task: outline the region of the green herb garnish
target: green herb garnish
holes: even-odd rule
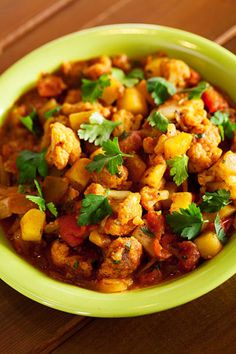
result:
[[[131,72],[126,75],[123,70],[116,68],[112,68],[111,73],[112,71],[112,76],[118,81],[127,87],[132,87],[136,85],[139,81],[140,80],[144,79],[144,73],[142,69],[138,68],[133,69]]]
[[[154,77],[147,80],[147,88],[153,98],[156,105],[159,105],[166,101],[168,98],[176,93],[176,89],[174,85],[170,82],[161,77]]]
[[[147,120],[151,126],[157,129],[163,133],[167,132],[167,128],[168,128],[169,121],[162,113],[155,111],[153,111],[149,116],[147,119]]]
[[[234,132],[236,129],[236,125],[235,123],[231,123],[229,119],[229,114],[224,112],[218,111],[216,112],[215,112],[211,119],[211,122],[217,126],[218,126],[221,137],[221,140],[224,141],[224,139],[225,135],[228,139],[232,139],[233,137]]]
[[[39,153],[35,153],[31,151],[26,150],[22,150],[24,151],[21,151],[16,161],[16,165],[19,172],[19,184],[30,183],[36,178],[37,172],[41,177],[46,177],[48,173],[48,166],[46,161],[45,158],[46,151],[43,151]]]
[[[59,105],[57,105],[57,106],[51,109],[44,113],[44,117],[47,119],[50,118],[60,111],[62,107]]]
[[[170,174],[173,178],[173,179],[177,186],[180,186],[188,177],[188,169],[187,171],[188,166],[188,162],[189,158],[185,155],[181,156],[178,156],[170,160],[168,160],[166,161],[168,166],[170,166]]]
[[[78,224],[81,226],[86,225],[93,225],[98,223],[102,220],[107,216],[112,214],[112,209],[110,205],[107,197],[102,195],[88,194],[87,194],[82,201],[82,206],[78,220]]]
[[[82,87],[81,85],[82,97],[83,101],[90,102],[94,102],[98,99],[102,97],[103,91],[106,87],[110,86],[110,80],[108,74],[102,74],[98,79],[98,80],[93,81],[86,79],[82,79]]]
[[[202,212],[216,212],[220,210],[223,207],[229,204],[230,202],[230,192],[226,190],[222,189],[219,190],[214,192],[206,192],[204,196],[202,197],[203,201],[199,206]]]

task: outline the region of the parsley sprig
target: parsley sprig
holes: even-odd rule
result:
[[[88,194],[87,194],[82,201],[82,207],[80,211],[80,214],[77,221],[80,226],[89,225],[93,225],[98,223],[102,220],[107,216],[112,214],[112,209],[110,205],[107,197],[102,195]]]
[[[46,203],[46,202],[43,196],[42,190],[37,180],[35,178],[34,183],[35,184],[38,194],[38,196],[30,195],[26,195],[26,199],[27,199],[39,206],[39,210],[44,211],[47,209],[56,217],[57,217],[58,213],[57,209],[53,202]]]
[[[142,69],[138,68],[136,68],[131,71],[126,75],[123,70],[116,68],[112,68],[111,72],[113,77],[120,82],[125,86],[129,88],[135,86],[139,81],[140,80],[144,79],[144,73]]]
[[[168,98],[176,93],[176,89],[174,85],[170,82],[161,77],[154,77],[147,80],[147,88],[153,98],[156,105],[159,105],[166,101]]]
[[[104,74],[97,78],[99,79],[94,81],[86,79],[82,79],[82,87],[81,85],[82,97],[83,101],[91,102],[95,102],[98,99],[102,97],[103,91],[106,87],[110,86],[110,80],[108,74]]]
[[[44,115],[45,118],[48,119],[55,115],[57,113],[59,113],[62,107],[63,106],[58,105],[53,108],[45,112]]]
[[[106,119],[99,113],[97,112],[93,112],[89,118],[89,123],[87,124],[81,124],[81,128],[78,131],[78,135],[80,138],[96,145],[100,145],[104,142],[108,140],[109,140],[111,134],[115,127],[121,124],[120,122],[113,122]]]
[[[183,156],[177,156],[174,158],[166,161],[168,166],[170,166],[170,174],[173,178],[173,179],[177,186],[180,186],[188,177],[188,162],[189,158],[184,154]]]
[[[214,192],[206,192],[203,196],[202,198],[203,200],[201,204],[199,206],[202,212],[215,212],[219,211],[222,207],[228,205],[230,202],[230,192],[224,189],[220,189]]]
[[[117,174],[118,172],[118,166],[121,166],[123,162],[123,157],[130,157],[133,155],[125,154],[120,150],[120,148],[118,143],[118,139],[116,136],[113,140],[109,140],[105,142],[102,144],[102,148],[104,152],[104,154],[100,154],[95,156],[93,161],[86,166],[86,169],[90,172],[96,171],[99,173],[104,168],[102,167],[106,167],[109,172],[113,175]]]
[[[31,112],[31,113],[24,117],[21,117],[20,120],[23,125],[31,132],[34,134],[36,134],[36,129],[35,125],[37,117],[37,113],[34,107]]]
[[[45,158],[46,151],[43,151],[39,153],[31,152],[33,151],[24,150],[22,151],[21,151],[16,161],[16,165],[19,172],[19,184],[30,183],[35,179],[37,174],[38,174],[43,177],[46,177],[48,173],[48,166],[46,161]]]
[[[188,92],[188,99],[200,99],[202,95],[206,90],[209,86],[208,82],[202,81],[196,86],[191,88],[188,88],[183,90],[184,92]]]
[[[200,209],[195,203],[191,203],[188,208],[182,209],[184,208],[180,208],[179,212],[175,211],[173,213],[166,216],[167,223],[168,223],[173,231],[174,232],[181,235],[182,237],[187,239],[190,240],[194,239],[200,232],[204,221]]]
[[[211,119],[211,122],[217,126],[218,126],[221,137],[221,140],[224,141],[225,135],[228,139],[232,139],[233,138],[233,134],[236,129],[236,124],[229,121],[229,114],[225,112],[218,111],[216,112],[215,112]]]
[[[162,113],[155,111],[153,111],[149,116],[147,119],[147,120],[151,126],[157,129],[161,132],[163,133],[167,132],[167,128],[168,128],[169,121]]]
[[[155,234],[151,232],[147,226],[142,226],[144,227],[140,227],[140,229],[143,233],[152,238],[155,238]]]

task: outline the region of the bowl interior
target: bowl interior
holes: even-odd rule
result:
[[[232,99],[236,101],[236,56],[212,42],[198,36],[182,31],[161,26],[128,24],[129,25],[117,25],[100,27],[72,34],[50,43],[34,51],[15,64],[0,77],[0,123],[4,118],[10,107],[19,96],[33,86],[40,73],[54,71],[64,61],[70,61],[91,58],[105,54],[110,55],[125,53],[132,57],[137,57],[162,50],[171,56],[185,60],[188,64],[200,72],[205,79],[220,87],[227,92]],[[195,271],[175,280],[150,288],[114,294],[104,294],[80,288],[53,280],[31,266],[14,252],[4,237],[2,229],[0,231],[0,277],[11,286],[25,295],[48,306],[72,313],[94,316],[107,317],[117,317],[141,315],[167,309],[184,303],[200,296],[216,287],[236,272],[236,237],[232,239],[224,248],[222,252],[209,262],[205,263]]]

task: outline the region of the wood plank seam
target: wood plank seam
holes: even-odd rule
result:
[[[8,47],[14,43],[17,40],[22,37],[26,34],[31,31],[38,26],[49,19],[57,13],[63,10],[73,2],[77,0],[59,0],[53,4],[37,14],[21,25],[15,30],[10,33],[4,38],[0,41],[0,54]]]
[[[231,27],[226,31],[215,39],[215,42],[221,45],[225,45],[227,43],[235,37],[236,37],[236,25],[235,25]]]

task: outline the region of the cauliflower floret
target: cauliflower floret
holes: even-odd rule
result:
[[[140,192],[141,196],[141,203],[144,208],[148,211],[149,210],[153,210],[155,205],[160,201],[165,200],[167,200],[169,197],[169,191],[167,190],[158,190],[158,189],[146,186],[142,188]]]
[[[218,146],[221,140],[218,128],[212,124],[209,120],[206,119],[205,122],[206,123],[204,133],[202,133],[202,137],[197,140],[195,139],[187,153],[189,158],[189,168],[188,166],[190,172],[201,172],[210,167],[221,157],[222,151]]]
[[[103,228],[103,232],[106,234],[114,236],[125,236],[129,234],[133,231],[136,226],[131,220],[126,224],[122,225],[119,219],[115,216],[109,216],[105,221]]]
[[[91,178],[93,182],[101,184],[106,188],[116,188],[118,189],[122,187],[122,186],[126,181],[128,177],[128,171],[126,167],[124,166],[118,166],[118,174],[114,175],[110,174],[109,171],[105,168],[104,167],[100,173],[94,171],[91,175]]]
[[[112,120],[114,122],[120,122],[121,124],[116,127],[113,132],[113,135],[116,136],[120,136],[124,131],[128,133],[129,132],[134,130],[138,130],[140,127],[143,116],[140,114],[139,114],[135,116],[130,112],[124,109],[122,109],[113,115]]]
[[[126,54],[122,54],[120,55],[116,55],[116,56],[112,58],[112,62],[113,66],[117,67],[126,72],[130,70],[131,69],[131,65],[129,59]]]
[[[126,224],[131,220],[133,221],[134,225],[138,225],[138,224],[142,223],[141,216],[142,218],[142,208],[140,204],[140,201],[141,197],[139,193],[130,193],[124,200],[123,202],[119,204],[119,208],[117,212],[118,218],[121,224],[122,225]]]
[[[125,278],[136,270],[140,263],[141,258],[142,254],[142,246],[136,238],[132,237],[127,237],[123,238],[119,237],[110,244],[104,256],[104,260],[99,270],[99,278]]]
[[[148,77],[162,76],[167,80],[171,82],[176,86],[182,88],[186,86],[186,81],[190,78],[191,74],[190,68],[186,63],[181,60],[171,58],[163,57],[149,57],[145,69],[146,73]]]
[[[59,267],[64,268],[70,273],[73,272],[73,273],[77,273],[86,277],[90,276],[92,272],[92,269],[91,260],[83,260],[83,258],[78,255],[69,255],[70,250],[69,246],[65,243],[58,240],[57,240],[53,242],[51,249],[51,257],[54,264]]]
[[[57,169],[61,170],[65,168],[68,163],[74,163],[79,157],[81,153],[80,141],[75,134],[71,129],[64,126],[63,124],[57,122],[50,125],[51,132],[51,144],[49,147],[46,155],[46,159],[49,165],[55,165]]]
[[[219,161],[213,165],[210,169],[199,174],[198,179],[200,185],[205,186],[207,190],[213,191],[222,188],[229,190],[231,194],[232,199],[236,199],[236,153],[232,152],[233,151],[228,151],[221,157]]]
[[[105,117],[106,118],[108,118],[111,114],[111,110],[114,108],[110,106],[109,107],[105,107],[101,105],[101,104],[97,102],[93,103],[87,102],[81,102],[83,101],[73,104],[65,102],[62,106],[61,112],[67,116],[71,114],[76,113],[91,111],[95,111],[99,113]]]
[[[185,101],[179,106],[178,111],[177,120],[180,125],[182,130],[192,132],[192,129],[200,126],[206,118],[207,117],[207,113],[204,109],[204,102],[200,99],[192,99],[194,100],[189,100]]]
[[[55,75],[51,75],[51,74],[43,77],[38,81],[37,86],[38,92],[41,97],[52,97],[60,95],[62,92],[66,87],[66,86],[61,77]]]
[[[85,195],[89,194],[104,195],[106,194],[106,191],[101,184],[95,183],[91,183],[87,188],[84,193]]]
[[[111,70],[111,64],[112,66],[111,59],[107,56],[102,56],[98,58],[92,60],[92,64],[87,67],[83,70],[83,74],[88,77],[94,80],[98,79],[102,74],[109,73]]]

